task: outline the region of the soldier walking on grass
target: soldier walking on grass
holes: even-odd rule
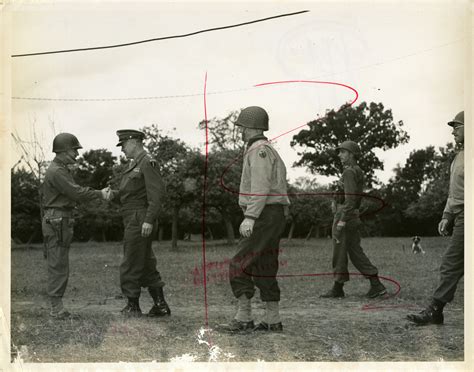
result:
[[[361,152],[358,144],[352,141],[345,141],[337,148],[338,154],[343,166],[343,172],[339,184],[339,191],[333,202],[334,219],[332,228],[333,246],[333,256],[332,263],[335,280],[333,288],[319,297],[324,298],[339,298],[344,297],[343,287],[345,282],[349,281],[348,264],[348,256],[354,265],[364,276],[370,280],[370,288],[366,296],[371,299],[386,294],[386,288],[380,281],[378,277],[378,270],[370,261],[363,251],[360,244],[361,240],[359,230],[361,223],[359,216],[359,210],[361,203],[364,181],[364,173],[357,164],[357,158]]]
[[[443,214],[438,226],[438,231],[440,235],[444,236],[448,235],[448,228],[453,227],[452,235],[449,241],[447,249],[442,259],[440,270],[440,280],[438,285],[433,294],[431,302],[427,307],[418,314],[411,314],[407,315],[408,320],[420,325],[435,324],[443,324],[444,320],[443,310],[445,305],[453,300],[459,280],[463,277],[464,273],[464,110],[455,116],[454,120],[447,123],[452,127],[452,133],[456,143],[461,149],[457,154],[451,165],[450,171],[449,192],[448,197]]]
[[[247,144],[243,160],[243,169],[241,179],[239,197],[239,204],[244,213],[244,219],[239,229],[243,239],[239,242],[237,254],[233,257],[229,265],[230,284],[234,295],[238,300],[238,310],[233,320],[228,324],[219,325],[220,330],[229,332],[252,331],[282,331],[282,324],[279,313],[280,291],[276,277],[278,269],[279,242],[286,223],[285,216],[289,203],[287,192],[285,164],[263,133],[268,129],[268,114],[263,108],[253,106],[242,110],[235,124],[239,126],[244,140]],[[251,300],[255,293],[255,287],[259,288],[261,300],[265,303],[265,312],[263,320],[255,327],[251,310]]]
[[[170,315],[170,309],[165,300],[163,290],[164,283],[156,267],[157,262],[152,247],[152,234],[155,222],[163,201],[165,192],[165,187],[159,172],[156,160],[151,157],[143,148],[144,132],[126,129],[117,131],[119,139],[117,146],[121,146],[126,157],[131,160],[128,168],[123,172],[119,190],[112,190],[110,199],[118,198],[120,202],[124,228],[124,235],[123,258],[120,268],[120,282],[122,293],[127,297],[128,302],[121,312],[127,316],[141,316],[142,312],[139,305],[139,299],[142,287],[146,287],[154,302],[153,306],[147,315],[151,317],[157,317]]]
[[[73,210],[77,202],[85,202],[106,199],[109,190],[105,188],[101,190],[95,190],[88,187],[81,187],[74,180],[68,166],[74,164],[78,155],[78,149],[82,148],[76,136],[69,133],[60,133],[53,139],[53,151],[56,155],[46,172],[42,187],[44,212],[42,223],[42,230],[46,248],[46,254],[48,269],[48,281],[47,290],[51,305],[50,316],[59,319],[66,318],[71,315],[63,306],[62,298],[67,286],[69,275],[69,251],[73,235],[74,220],[73,215]]]

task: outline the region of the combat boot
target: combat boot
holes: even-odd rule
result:
[[[163,287],[149,287],[148,290],[152,298],[153,298],[154,304],[147,315],[149,317],[160,317],[172,314],[171,313],[170,309],[164,298]]]
[[[253,320],[247,321],[241,321],[234,319],[232,319],[230,323],[217,325],[216,330],[221,331],[229,333],[235,333],[248,332],[252,331],[255,327],[254,321]]]
[[[68,311],[63,308],[64,309],[56,310],[52,309],[50,312],[50,317],[60,320],[67,319],[71,317],[71,315],[69,311]]]
[[[269,324],[263,321],[262,321],[254,327],[253,331],[258,331],[277,332],[282,332],[283,330],[282,322],[275,323],[273,324]]]
[[[252,331],[262,331],[279,332],[283,331],[283,328],[279,313],[279,301],[266,301],[265,303],[266,307],[264,316],[262,321],[258,324],[256,326]]]
[[[343,290],[343,284],[338,282],[335,282],[333,286],[330,290],[319,296],[321,298],[342,298],[346,295],[345,294]]]
[[[139,298],[128,298],[128,302],[127,304],[121,311],[122,314],[128,317],[139,317],[143,314],[139,306]]]
[[[238,299],[238,303],[237,312],[234,318],[229,323],[225,324],[221,324],[217,325],[217,330],[229,333],[236,333],[247,332],[252,331],[255,326],[253,319],[252,321],[251,304],[251,299],[246,296],[246,294],[242,294]]]
[[[382,284],[377,276],[370,278],[370,288],[366,295],[367,298],[374,298],[385,295],[387,291],[384,285]]]
[[[411,314],[407,315],[407,319],[419,325],[436,324],[443,324],[444,320],[443,309],[445,304],[441,301],[433,300],[431,304],[427,308],[423,310],[418,314]]]
[[[61,297],[51,297],[50,299],[51,307],[50,314],[49,312],[50,317],[60,320],[65,319],[71,317],[71,313],[65,309],[64,308],[63,304],[62,299]]]

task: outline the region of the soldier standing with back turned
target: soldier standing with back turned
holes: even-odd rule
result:
[[[109,191],[106,187],[101,190],[95,190],[88,187],[81,187],[74,180],[68,166],[74,164],[78,155],[78,149],[82,148],[76,136],[69,133],[60,133],[53,139],[53,151],[56,155],[46,172],[42,187],[44,214],[42,222],[42,230],[46,248],[46,254],[48,269],[48,292],[51,307],[50,316],[60,319],[69,317],[70,313],[64,309],[62,298],[65,292],[69,276],[69,250],[73,235],[74,220],[73,215],[73,210],[77,202],[86,202],[95,200],[106,199]]]
[[[361,202],[364,182],[364,173],[357,164],[357,158],[361,152],[358,144],[352,141],[345,141],[337,148],[338,154],[343,166],[343,173],[339,182],[341,195],[336,195],[334,202],[334,215],[332,231],[333,241],[333,258],[332,263],[335,280],[333,288],[319,297],[324,298],[337,298],[344,297],[343,284],[349,280],[348,265],[348,255],[354,265],[364,276],[370,280],[370,288],[366,296],[371,299],[383,295],[387,292],[385,287],[378,278],[378,270],[370,261],[363,251],[360,244],[361,240],[359,229],[361,222],[359,216],[359,210]]]

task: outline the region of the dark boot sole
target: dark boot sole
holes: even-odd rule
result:
[[[216,331],[223,333],[234,335],[243,334],[249,334],[253,332],[253,328],[243,329],[237,330],[233,330],[222,328],[218,327],[220,328],[216,328]]]
[[[366,295],[366,297],[371,299],[383,296],[387,294],[387,290],[385,289],[386,290],[382,290],[376,293],[370,295]]]
[[[250,323],[246,326],[242,328],[236,328],[232,327],[229,325],[225,324],[221,324],[216,326],[216,329],[218,332],[222,332],[230,334],[243,334],[252,332],[255,327],[255,326],[254,322]]]
[[[151,314],[149,313],[145,316],[153,318],[164,317],[172,315],[170,314],[172,313],[158,314]]]
[[[253,332],[277,332],[275,333],[281,332],[279,333],[283,332],[283,327],[281,323],[278,325],[269,325],[265,323],[264,324],[260,323],[254,328],[253,327]]]
[[[434,325],[443,325],[444,323],[444,319],[442,320],[425,320],[419,319],[415,316],[407,315],[407,320],[408,320],[419,326]]]

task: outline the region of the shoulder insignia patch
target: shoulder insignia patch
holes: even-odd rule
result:
[[[155,168],[157,165],[157,163],[155,159],[150,159],[150,163],[151,167]]]
[[[260,149],[258,153],[259,157],[264,158],[268,155],[267,154],[265,150],[266,149]]]

